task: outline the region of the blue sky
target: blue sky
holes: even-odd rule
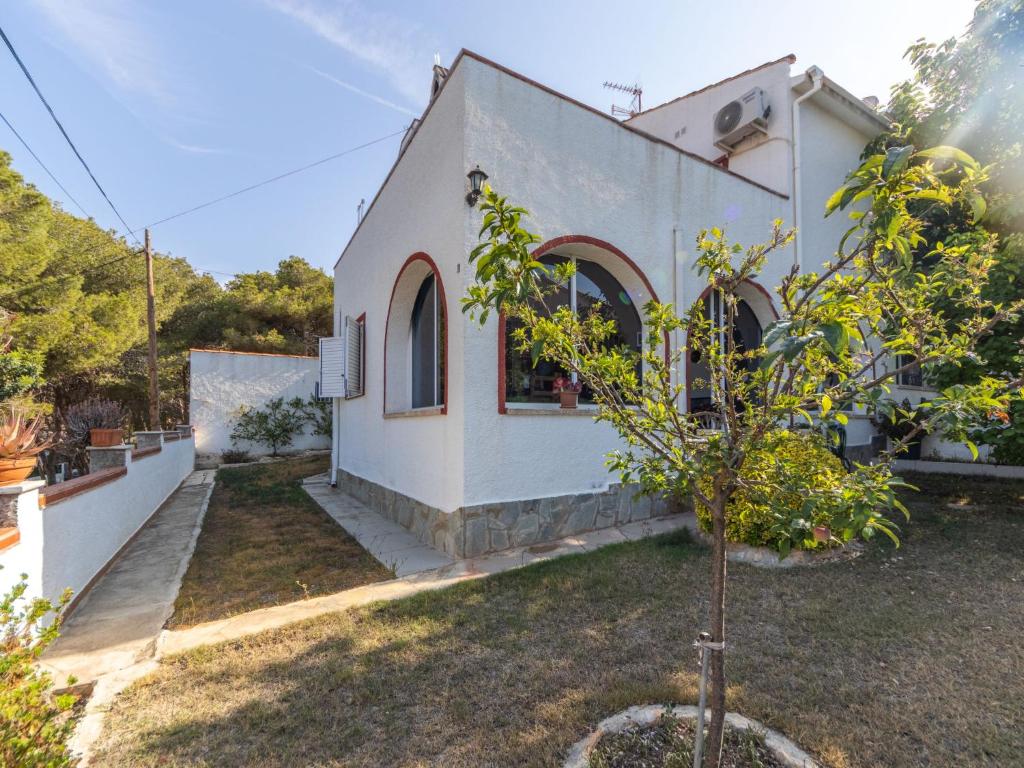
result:
[[[963,32],[975,4],[970,0],[861,0],[855,3],[735,0],[727,4],[684,0],[624,4],[524,0],[511,4],[329,0],[20,0],[5,4],[0,22],[106,190],[132,227],[144,225],[260,180],[400,130],[425,107],[435,51],[446,65],[465,46],[585,102],[606,110],[614,98],[600,86],[604,80],[639,81],[650,106],[792,51],[801,70],[816,63],[833,79],[858,95],[887,95],[889,85],[910,72],[901,54],[916,38],[940,39]],[[224,279],[226,273],[271,267],[293,253],[329,270],[355,226],[357,203],[371,199],[395,158],[398,136],[329,163],[153,229],[154,245]],[[5,48],[0,63],[3,112],[87,212],[108,228],[118,223],[65,144]],[[15,167],[41,190],[78,212],[2,123],[0,145],[13,155]]]

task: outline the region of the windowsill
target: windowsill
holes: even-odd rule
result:
[[[429,407],[417,408],[400,411],[385,412],[383,416],[386,419],[420,417],[442,415],[445,413],[444,406],[433,406]]]
[[[585,416],[591,418],[598,412],[597,404],[582,404],[575,408],[561,408],[559,404],[533,403],[505,403],[505,415],[524,416]]]

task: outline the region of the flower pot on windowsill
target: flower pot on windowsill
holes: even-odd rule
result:
[[[579,393],[574,391],[563,390],[559,392],[560,407],[563,409],[576,409],[578,404]]]
[[[123,431],[119,428],[115,429],[105,428],[90,429],[90,443],[92,447],[108,447],[123,445]]]

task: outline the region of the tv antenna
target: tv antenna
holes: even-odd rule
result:
[[[637,83],[630,85],[606,81],[603,85],[606,89],[615,90],[633,96],[628,109],[614,104],[611,107],[610,112],[613,116],[620,115],[632,117],[642,111],[642,87]]]

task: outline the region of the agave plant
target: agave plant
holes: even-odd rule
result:
[[[50,446],[49,441],[39,441],[39,433],[42,426],[42,417],[38,416],[30,422],[19,409],[12,408],[10,415],[4,414],[0,415],[0,459],[14,460],[30,458],[35,456]]]

